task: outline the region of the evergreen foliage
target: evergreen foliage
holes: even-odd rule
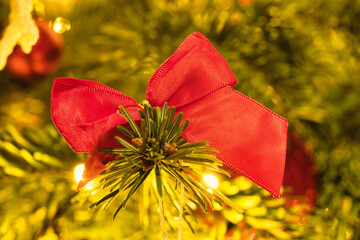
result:
[[[137,219],[139,197],[134,195],[134,202],[123,213],[127,219],[117,218],[115,222],[105,213],[90,217],[87,208],[93,199],[90,193],[85,191],[75,194],[72,177],[72,171],[76,164],[84,160],[83,155],[74,154],[52,126],[49,111],[49,96],[53,78],[63,76],[94,80],[106,84],[134,97],[139,103],[145,94],[147,82],[156,69],[191,32],[199,31],[209,38],[213,45],[226,59],[239,82],[234,88],[263,104],[288,119],[290,129],[297,131],[313,149],[319,176],[320,187],[314,212],[301,224],[291,224],[269,208],[261,218],[280,221],[287,235],[277,236],[272,233],[268,236],[278,239],[360,239],[360,149],[360,80],[360,24],[358,20],[360,13],[360,0],[333,1],[253,0],[250,6],[243,7],[236,0],[200,0],[196,1],[174,0],[73,1],[69,0],[63,5],[59,2],[44,0],[47,20],[61,16],[71,20],[72,29],[65,34],[65,53],[62,66],[56,75],[28,86],[17,83],[8,71],[0,71],[0,140],[0,223],[0,236],[6,239],[33,239],[45,235],[55,237],[53,232],[66,239],[158,239],[159,228],[152,223],[158,221],[152,198],[144,205],[149,206],[149,219]],[[199,218],[195,227],[198,235],[189,235],[189,239],[206,238],[210,230]],[[8,1],[0,1],[0,30],[5,27],[9,10]],[[239,195],[261,196],[261,204],[270,201],[253,186],[244,192],[238,191]],[[219,239],[224,239],[224,234],[230,225],[226,222],[215,236]],[[267,230],[245,217],[248,228],[255,227],[261,232]],[[286,211],[290,214],[295,210],[287,206]],[[290,230],[297,226],[296,234]],[[32,130],[22,128],[29,125]],[[172,219],[169,226],[175,226]],[[131,221],[132,229],[127,227]]]
[[[108,193],[91,206],[97,206],[103,204],[106,206],[120,195],[126,192],[124,199],[114,214],[114,219],[118,213],[126,204],[132,196],[148,178],[154,169],[156,182],[153,186],[159,196],[157,196],[162,202],[164,192],[171,197],[174,208],[184,208],[174,199],[179,195],[178,186],[183,185],[189,195],[190,201],[198,204],[204,212],[207,212],[208,204],[214,209],[214,200],[221,200],[231,206],[240,213],[244,212],[222,194],[208,185],[200,174],[205,171],[207,172],[211,171],[221,173],[231,177],[227,172],[221,168],[223,164],[216,156],[213,152],[219,151],[209,147],[209,142],[202,142],[190,143],[180,137],[189,123],[188,119],[182,120],[182,114],[180,111],[175,117],[175,107],[169,108],[166,103],[161,107],[151,107],[149,103],[143,104],[144,110],[138,110],[141,118],[139,127],[124,107],[120,106],[119,112],[124,116],[130,126],[130,130],[122,126],[117,126],[117,130],[124,136],[116,136],[115,139],[123,148],[104,148],[99,151],[103,153],[116,155],[116,158],[109,163],[109,167],[103,171],[98,179],[99,191],[101,193],[104,188]]]

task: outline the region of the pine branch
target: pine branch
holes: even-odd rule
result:
[[[0,132],[0,163],[1,175],[3,178],[7,176],[20,177],[28,177],[33,174],[42,174],[58,172],[66,170],[70,167],[72,167],[81,159],[82,155],[76,155],[69,147],[54,127],[50,125],[44,128],[36,130],[25,129],[21,132],[20,132],[10,125]]]
[[[114,140],[121,144],[124,148],[108,148],[99,150],[104,153],[122,155],[109,163],[109,167],[99,175],[98,181],[101,192],[108,191],[110,192],[92,205],[93,206],[107,205],[119,196],[125,194],[125,197],[115,212],[114,218],[150,174],[155,168],[155,175],[154,188],[161,199],[165,191],[167,195],[174,196],[175,189],[169,192],[169,186],[174,186],[168,181],[175,182],[179,181],[184,185],[191,200],[200,204],[203,211],[207,211],[208,203],[213,209],[213,199],[216,198],[226,202],[240,212],[243,212],[226,197],[220,194],[215,190],[214,195],[209,191],[207,185],[203,181],[201,175],[192,168],[196,166],[196,169],[204,169],[226,174],[226,171],[221,168],[222,162],[216,158],[213,152],[218,152],[216,149],[210,148],[208,142],[189,143],[185,141],[179,141],[180,136],[188,124],[188,119],[182,122],[182,112],[175,117],[175,108],[169,108],[165,102],[161,110],[159,107],[152,108],[148,103],[144,105],[144,111],[140,113],[140,129],[137,124],[131,117],[125,108],[120,107],[120,112],[127,120],[132,130],[119,126],[117,127],[118,131],[131,139],[129,141],[116,136]]]

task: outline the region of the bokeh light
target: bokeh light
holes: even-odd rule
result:
[[[213,175],[209,174],[205,174],[203,177],[204,180],[208,185],[209,186],[214,189],[217,189],[219,185],[219,182],[217,178]]]
[[[79,164],[81,165],[76,166],[74,170],[74,177],[76,182],[80,182],[82,180],[82,176],[85,168],[85,165],[83,164]]]

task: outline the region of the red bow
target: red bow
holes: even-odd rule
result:
[[[276,197],[279,197],[283,176],[285,160],[287,129],[287,120],[276,114],[253,100],[230,88],[237,82],[227,63],[221,55],[214,49],[209,40],[199,33],[193,33],[183,42],[171,57],[162,64],[149,81],[146,98],[152,106],[162,106],[164,102],[176,107],[177,112],[183,112],[184,118],[188,118],[190,122],[182,137],[190,142],[208,141],[215,148],[220,151],[219,158],[230,167],[239,172],[271,193]],[[126,124],[126,120],[117,112],[119,105],[124,106],[135,120],[140,120],[137,110],[139,106],[135,100],[109,87],[92,81],[67,78],[55,79],[52,90],[51,103],[51,113],[54,122],[59,131],[73,149],[78,152],[90,152],[85,165],[84,181],[78,186],[82,187],[85,183],[94,178],[105,169],[104,164],[115,156],[100,153],[99,148],[120,147],[113,137],[120,134],[114,126]]]

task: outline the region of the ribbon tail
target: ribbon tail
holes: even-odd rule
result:
[[[212,147],[216,148],[221,152],[218,156],[225,164],[242,174],[268,191],[277,198],[280,196],[280,190],[282,183],[285,163],[287,130],[287,120],[277,115],[255,101],[228,87],[225,87],[221,89],[177,110],[184,113],[184,117],[190,120],[189,125],[183,135],[185,139],[191,142],[208,141]]]
[[[99,137],[97,141],[91,149],[89,153],[85,162],[85,168],[82,177],[82,181],[79,182],[77,190],[79,190],[83,187],[89,182],[94,179],[103,171],[107,169],[106,163],[113,160],[120,155],[118,155],[101,153],[100,150],[104,148],[122,148],[124,147],[115,140],[115,136],[119,136],[123,138],[128,139],[115,128],[113,128],[107,132]]]

